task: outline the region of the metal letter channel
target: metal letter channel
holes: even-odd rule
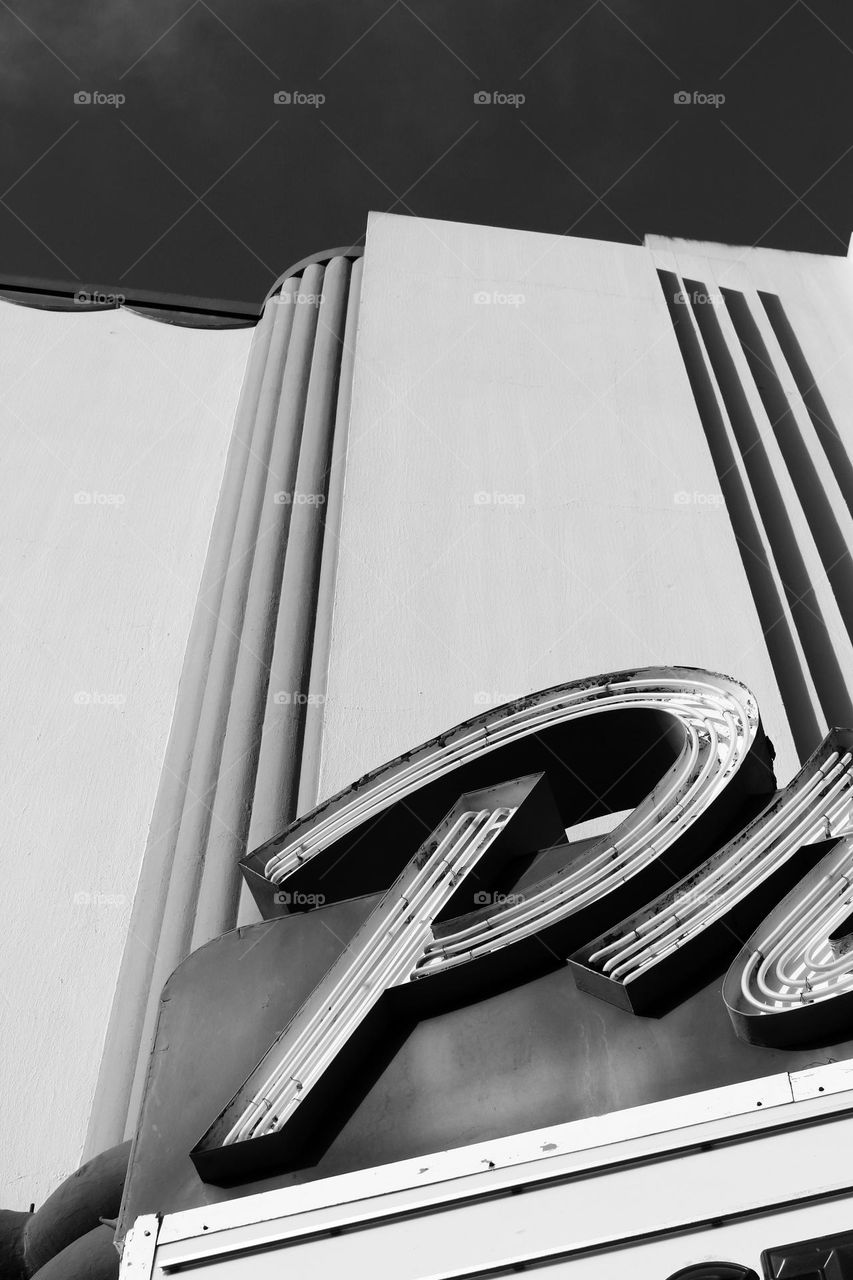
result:
[[[309,864],[368,868],[391,852],[404,855],[413,813],[431,834],[396,877],[371,915],[191,1154],[205,1181],[234,1182],[293,1165],[325,1099],[330,1103],[364,1062],[390,1008],[423,1009],[435,991],[465,996],[485,972],[523,982],[530,955],[559,965],[584,940],[690,872],[721,844],[721,834],[775,788],[755,700],[745,687],[726,677],[687,668],[659,668],[603,676],[544,691],[479,716],[373,773],[292,825],[285,834],[244,860],[244,872],[267,918],[282,914],[277,891],[282,882],[302,883]],[[576,820],[578,780],[590,758],[608,763],[611,757],[627,775],[647,756],[664,775],[646,780],[628,817],[581,854],[564,858],[559,870],[475,911],[454,915],[468,875],[508,857],[567,848],[566,827]],[[456,803],[441,821],[426,823],[419,817],[458,781]],[[647,739],[608,735],[607,724],[621,725],[644,724]],[[495,787],[493,779],[526,762],[526,777]]]
[[[655,1013],[671,1003],[671,991],[695,974],[707,973],[709,964],[738,942],[745,946],[726,982],[726,998],[737,1034],[756,1043],[791,1046],[806,1035],[800,1028],[830,1016],[827,1010],[803,1014],[803,1005],[852,990],[853,950],[833,957],[829,934],[850,912],[850,885],[845,873],[852,870],[847,841],[813,870],[825,851],[823,844],[850,832],[853,795],[853,732],[833,729],[796,776],[746,828],[672,888],[578,950],[570,959],[579,988],[636,1013]],[[848,1004],[838,1000],[832,1013],[842,1018]],[[744,941],[763,916],[776,906],[751,939]],[[817,990],[809,993],[812,977]]]

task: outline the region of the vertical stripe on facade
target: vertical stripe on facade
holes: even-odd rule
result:
[[[732,278],[728,269],[719,282],[709,274],[700,280],[664,269],[659,274],[723,494],[801,760],[813,751],[831,724],[853,722],[853,708],[847,675],[853,668],[853,622],[848,548],[853,544],[853,518],[845,495],[846,469],[839,467],[838,454],[844,447],[813,399],[814,382],[797,358],[798,345],[779,297],[760,293],[743,280],[739,289],[722,285],[722,278]]]

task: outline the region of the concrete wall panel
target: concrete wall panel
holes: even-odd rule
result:
[[[733,674],[753,688],[777,751],[781,779],[793,774],[796,757],[774,674],[653,261],[646,248],[375,214],[368,230],[324,735],[321,794],[332,794],[368,769],[492,703],[587,674],[651,663],[695,664]]]

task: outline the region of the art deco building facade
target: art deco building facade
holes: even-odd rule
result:
[[[198,1271],[213,1278],[355,1274],[411,1280],[540,1272],[569,1280],[853,1277],[853,1187],[848,1167],[853,1103],[853,277],[848,259],[650,238],[640,247],[374,214],[363,253],[341,249],[298,264],[273,289],[255,326],[181,304],[57,313],[27,306],[23,286],[2,307],[5,443],[3,565],[9,755],[4,972],[25,975],[4,989],[2,1247],[10,1277],[110,1276],[139,1280]]]

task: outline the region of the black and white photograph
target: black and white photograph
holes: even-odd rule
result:
[[[836,0],[0,0],[0,1280],[853,1280],[853,7]]]

